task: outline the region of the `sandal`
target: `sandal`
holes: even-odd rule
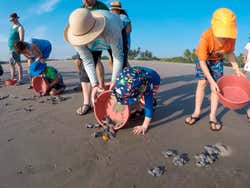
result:
[[[209,121],[209,125],[211,130],[214,131],[220,131],[222,128],[222,124],[214,121]],[[220,126],[221,127],[217,128],[218,124]]]
[[[200,119],[201,118],[197,117],[190,116],[190,120],[189,121],[185,120],[185,124],[191,126],[198,122]]]
[[[91,106],[87,104],[85,104],[81,106],[77,109],[77,112],[76,110],[77,115],[81,115],[79,116],[87,114],[91,109]]]

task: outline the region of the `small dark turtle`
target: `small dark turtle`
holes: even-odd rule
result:
[[[103,135],[103,132],[95,132],[90,135],[95,138],[100,137],[104,136]]]
[[[0,100],[3,100],[9,98],[9,95],[4,95],[6,96],[0,96]]]
[[[178,151],[174,149],[168,149],[167,151],[163,151],[161,152],[165,158],[169,158],[174,157],[178,154]]]
[[[98,123],[96,123],[95,125],[94,123],[94,128],[100,128],[102,126]]]
[[[153,176],[158,176],[156,177],[163,175],[165,172],[166,171],[164,166],[157,166],[159,167],[155,167],[151,169],[148,169],[148,173]]]
[[[187,153],[183,153],[183,154],[178,155],[174,157],[172,163],[176,166],[183,166],[190,160]]]
[[[88,123],[84,126],[87,128],[93,128],[95,126],[92,124]]]
[[[111,125],[112,124],[112,120],[107,116],[105,116],[102,121],[103,124],[107,125]]]
[[[23,109],[27,112],[32,112],[34,110],[30,107],[26,108]]]

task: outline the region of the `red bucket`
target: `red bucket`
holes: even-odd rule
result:
[[[227,75],[220,78],[217,83],[220,89],[220,93],[218,93],[220,104],[221,102],[223,106],[233,110],[241,109],[242,108],[247,104],[250,99],[250,82],[245,78],[241,76],[233,75]]]
[[[113,122],[116,122],[116,126],[113,128],[116,130],[120,129],[126,124],[129,119],[130,113],[129,106],[127,105],[119,105],[116,100],[115,97],[111,96],[111,95],[110,91],[105,91],[99,95],[96,100],[94,106],[94,112],[96,119],[101,126],[106,127],[102,122],[103,119],[108,116]],[[120,108],[122,109],[118,110],[116,110]]]
[[[34,77],[32,80],[32,83],[33,89],[35,93],[40,94],[43,96],[47,94],[46,93],[48,88],[48,84],[49,84],[47,80],[40,76],[36,76],[38,77]]]
[[[5,85],[8,86],[12,86],[16,84],[17,82],[17,80],[15,79],[7,79],[9,80],[5,80]]]

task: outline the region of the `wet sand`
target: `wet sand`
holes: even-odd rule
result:
[[[26,73],[25,85],[14,87],[5,87],[0,81],[0,96],[10,96],[0,101],[0,188],[114,188],[157,188],[170,187],[181,188],[185,187],[192,188],[233,188],[237,187],[246,188],[250,187],[250,165],[249,161],[250,155],[249,145],[250,137],[250,125],[247,121],[244,109],[240,111],[230,111],[220,106],[219,111],[219,117],[224,125],[221,132],[211,132],[208,126],[209,96],[205,99],[202,118],[195,126],[189,127],[184,125],[184,119],[192,112],[194,105],[194,95],[196,83],[194,76],[194,65],[154,62],[135,62],[134,64],[153,67],[161,75],[162,81],[158,97],[158,107],[154,115],[152,127],[145,136],[133,136],[131,127],[141,122],[132,120],[127,127],[117,132],[117,137],[113,140],[106,142],[99,138],[94,138],[90,135],[96,130],[84,128],[86,123],[95,123],[93,112],[85,116],[76,116],[75,111],[81,104],[82,100],[80,91],[72,91],[74,87],[78,86],[79,82],[75,67],[71,61],[64,61],[60,62],[47,62],[62,72],[67,88],[64,96],[66,100],[53,105],[47,97],[31,100],[34,94],[32,90],[28,90],[28,81]],[[218,142],[225,144],[232,148],[232,156],[221,158],[208,168],[197,168],[192,155],[202,151],[204,145]],[[191,161],[183,167],[176,167],[172,165],[171,160],[165,159],[160,152],[170,148],[176,149],[182,152],[186,152],[190,154]],[[167,170],[163,176],[155,177],[149,175],[146,169],[161,165],[165,166]],[[226,73],[230,73],[231,69],[226,68]],[[8,72],[8,67],[4,64],[4,69]],[[110,78],[109,70],[105,78]],[[6,73],[3,78],[7,78],[10,74]]]

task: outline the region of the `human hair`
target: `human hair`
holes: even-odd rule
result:
[[[15,52],[18,54],[22,53],[28,46],[26,42],[20,41],[19,41],[15,43],[14,46]]]
[[[121,11],[120,9],[120,14],[124,14],[124,15],[128,16],[127,12],[123,9]]]

